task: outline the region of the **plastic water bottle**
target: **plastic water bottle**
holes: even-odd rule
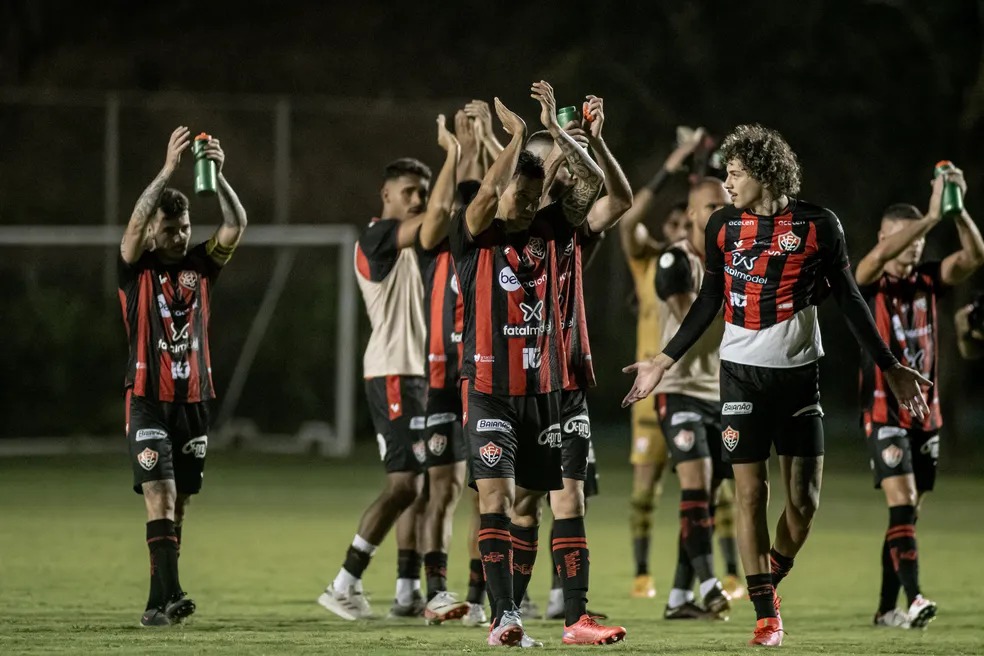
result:
[[[949,180],[945,180],[941,201],[941,216],[944,218],[951,218],[962,214],[964,210],[963,197],[963,193],[961,187],[955,182]],[[934,170],[934,177],[947,174],[956,168],[951,161],[944,160],[937,163]]]
[[[192,148],[193,154],[195,158],[194,185],[196,196],[212,196],[216,194],[217,180],[217,170],[216,163],[206,157],[204,150],[211,136],[203,132],[195,137]]]

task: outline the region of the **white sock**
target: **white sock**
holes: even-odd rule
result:
[[[347,594],[350,588],[357,585],[361,588],[361,581],[355,577],[343,567],[342,567],[333,582],[332,586],[335,591],[342,594]]]
[[[375,553],[378,547],[371,544],[359,535],[356,534],[352,542],[352,546],[356,549],[371,556]]]
[[[398,578],[396,582],[395,598],[398,604],[402,606],[410,606],[413,601],[413,593],[420,590],[420,579]]]
[[[687,590],[672,588],[670,591],[667,604],[671,608],[676,608],[693,599],[693,592]]]
[[[563,592],[563,588],[551,588],[549,596],[549,604],[551,605],[558,604],[563,605],[564,601]]]
[[[699,589],[702,598],[706,596],[718,583],[718,579],[714,577],[700,583]]]

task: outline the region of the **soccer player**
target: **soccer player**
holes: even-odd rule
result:
[[[167,185],[191,140],[188,127],[175,128],[169,139],[164,167],[140,196],[132,212],[120,246],[119,295],[130,348],[126,376],[126,432],[134,478],[134,491],[143,495],[147,513],[146,537],[151,561],[150,594],[140,623],[144,626],[164,626],[180,622],[195,611],[195,604],[184,592],[179,581],[178,562],[184,516],[191,497],[201,490],[208,439],[208,402],[214,398],[208,338],[210,291],[223,267],[229,261],[247,224],[246,213],[223,172],[225,156],[218,139],[209,139],[204,148],[205,157],[215,162],[218,172],[216,191],[224,221],[208,240],[189,249],[191,230],[188,197]]]
[[[447,221],[422,225],[416,247],[425,290],[424,309],[427,331],[428,388],[424,437],[427,456],[428,501],[420,539],[423,547],[427,587],[427,605],[423,615],[428,622],[435,624],[469,615],[470,603],[447,591],[448,549],[451,537],[454,511],[463,488],[466,469],[467,446],[461,427],[461,398],[459,388],[459,369],[462,333],[463,311],[447,238],[448,225]],[[460,146],[460,157],[454,161],[451,148],[445,166],[456,172],[444,177],[443,182],[453,184],[458,180],[459,200],[466,201],[483,174],[472,123],[462,109],[455,114],[455,136],[450,135],[441,124],[439,139],[442,143],[455,140]],[[475,625],[484,622],[485,617],[474,617]],[[484,616],[480,598],[476,609]],[[435,187],[435,194],[445,192]]]
[[[558,264],[561,323],[568,364],[569,383],[561,393],[561,429],[564,489],[550,493],[550,503],[554,516],[584,517],[587,498],[598,492],[596,466],[591,439],[591,427],[586,398],[587,389],[596,385],[588,336],[583,289],[583,272],[605,231],[613,227],[633,202],[631,187],[603,137],[605,117],[603,98],[588,94],[584,107],[588,130],[582,129],[580,120],[564,127],[575,139],[584,138],[603,173],[606,195],[591,205],[581,229],[574,231],[569,242],[558,245]],[[575,181],[560,163],[566,159],[548,130],[531,135],[526,148],[535,154],[546,149],[547,178],[555,178],[546,199],[556,202],[572,191]],[[546,613],[546,619],[564,619],[570,625],[580,617],[567,612],[561,568],[554,568],[553,581]],[[589,611],[589,615],[599,617],[597,613]],[[552,531],[552,543],[556,536]]]
[[[422,615],[425,604],[419,589],[419,556],[416,549],[416,515],[411,512],[400,518],[419,498],[427,452],[423,437],[428,380],[425,376],[426,323],[424,311],[424,288],[414,246],[420,230],[436,233],[448,219],[453,200],[455,167],[459,152],[458,142],[446,131],[443,115],[438,117],[438,139],[447,156],[435,186],[435,193],[428,203],[431,172],[423,163],[411,158],[398,159],[386,166],[381,194],[383,218],[373,219],[360,236],[355,249],[354,265],[372,328],[363,363],[367,396],[387,479],[383,491],[364,513],[339,573],[318,600],[321,605],[345,620],[372,618],[372,610],[363,593],[361,578],[375,551],[397,521],[398,578],[391,616],[406,617]]]
[[[721,480],[732,478],[731,467],[723,461],[718,351],[723,331],[723,321],[716,318],[712,326],[665,376],[655,390],[662,431],[681,486],[680,525],[677,571],[664,614],[667,619],[688,619],[726,616],[731,602],[714,573],[711,505]],[[691,227],[690,236],[672,244],[659,256],[655,279],[656,294],[665,305],[662,346],[670,342],[695,299],[704,276],[705,230],[712,213],[728,204],[729,199],[721,180],[706,177],[690,190],[687,212]],[[692,602],[692,572],[698,576],[703,609]]]
[[[637,376],[622,405],[648,398],[665,374],[700,338],[724,304],[725,329],[720,348],[721,367],[722,441],[735,474],[739,543],[749,596],[756,610],[757,623],[751,645],[776,646],[782,643],[783,628],[774,587],[787,575],[810,530],[819,501],[823,459],[822,410],[819,401],[818,360],[823,354],[814,302],[824,278],[856,338],[875,361],[900,404],[920,418],[929,413],[920,385],[932,384],[915,371],[900,364],[881,339],[850,271],[843,231],[836,216],[828,210],[792,197],[799,190],[800,168],[794,152],[777,132],[755,125],[741,125],[724,140],[721,149],[728,175],[725,185],[733,204],[714,213],[707,224],[705,247],[705,273],[701,289],[675,336],[657,357],[624,368]],[[778,455],[786,500],[771,551],[767,519],[769,454],[774,443]]]
[[[560,321],[557,266],[557,244],[566,244],[587,210],[601,186],[601,172],[557,123],[552,88],[543,81],[532,84],[531,95],[541,103],[541,120],[560,145],[578,181],[564,200],[538,211],[543,188],[543,162],[523,149],[527,125],[496,98],[496,111],[511,139],[487,172],[473,201],[457,213],[451,224],[451,246],[465,307],[463,364],[465,428],[472,452],[472,476],[479,493],[481,524],[479,541],[494,618],[488,637],[489,645],[519,645],[525,634],[515,600],[521,598],[531,575],[537,546],[535,535],[539,501],[547,491],[562,489],[560,415],[560,391],[567,383],[568,374]],[[554,565],[564,568],[566,595],[582,614],[575,623],[565,627],[564,643],[603,643],[621,640],[625,629],[602,627],[585,614],[588,556],[582,518],[559,516],[553,545]]]
[[[864,357],[861,369],[862,420],[876,487],[883,489],[889,512],[889,525],[881,550],[882,578],[880,602],[873,621],[876,626],[923,628],[936,616],[937,604],[921,595],[915,529],[916,514],[925,494],[934,488],[942,419],[936,386],[931,389],[928,415],[919,419],[901,405],[870,358]],[[883,214],[877,244],[858,264],[855,277],[875,319],[879,334],[897,358],[933,382],[937,381],[938,355],[937,299],[949,287],[968,279],[984,262],[984,242],[979,231],[966,212],[955,217],[961,248],[940,261],[920,262],[927,233],[940,223],[944,176],[935,178],[926,215],[907,203],[890,205]],[[962,173],[957,169],[946,177],[966,190]],[[900,587],[905,590],[907,609],[896,608]]]

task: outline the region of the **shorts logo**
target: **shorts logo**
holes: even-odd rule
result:
[[[399,414],[400,410],[400,404],[398,403],[391,403],[389,406],[390,412],[395,414]]]
[[[797,250],[801,243],[801,238],[791,232],[782,234],[778,238],[778,244],[783,251],[790,252]]]
[[[385,462],[385,458],[387,451],[387,446],[385,438],[382,433],[377,433],[376,437],[379,449],[380,455],[380,460]]]
[[[509,267],[505,267],[498,273],[498,280],[501,288],[509,293],[520,289],[521,287],[520,281],[516,275]]]
[[[419,463],[424,463],[426,460],[426,448],[425,444],[423,440],[419,440],[414,443],[412,449],[415,457]]]
[[[416,416],[411,418],[410,425],[410,430],[423,430],[426,426],[426,418],[423,416]]]
[[[662,268],[669,268],[674,263],[675,257],[673,253],[667,252],[660,257],[658,264]]]
[[[494,419],[479,419],[476,426],[476,432],[488,432],[493,431],[510,432],[512,429],[511,425],[508,421]]]
[[[647,436],[640,436],[635,439],[634,444],[634,449],[636,453],[641,454],[645,454],[649,451],[649,447],[651,438]]]
[[[571,434],[576,434],[585,439],[590,439],[591,435],[591,429],[589,416],[585,414],[572,417],[565,422],[563,429],[564,433]]]
[[[902,461],[904,454],[903,450],[896,445],[892,444],[881,451],[881,457],[886,466],[893,469],[897,467]]]
[[[548,445],[552,448],[560,448],[562,440],[562,436],[559,423],[551,425],[540,433],[537,440],[539,445]]]
[[[695,433],[690,430],[680,430],[673,438],[673,443],[680,451],[689,452],[693,447],[695,443]]]
[[[433,455],[440,456],[445,451],[447,444],[447,440],[446,436],[434,434],[428,441],[428,448]]]
[[[687,423],[701,422],[702,417],[699,413],[688,411],[681,411],[679,412],[675,412],[671,417],[671,426],[675,426]]]
[[[149,448],[145,448],[141,453],[137,455],[137,460],[141,467],[147,471],[153,470],[158,461],[158,452]]]
[[[883,426],[878,429],[877,436],[878,440],[890,439],[894,437],[907,437],[907,430],[903,428],[888,426]]]
[[[187,454],[193,454],[196,458],[201,459],[205,458],[207,450],[207,435],[203,435],[189,440],[182,448],[182,453]]]
[[[753,407],[753,403],[749,402],[727,402],[723,404],[721,414],[724,415],[748,415],[752,413]]]
[[[190,290],[194,290],[197,286],[198,282],[198,274],[194,271],[181,271],[178,277],[178,281],[180,285]]]
[[[722,433],[722,441],[724,445],[728,450],[733,452],[737,446],[740,438],[740,432],[734,429],[729,425]]]
[[[479,453],[483,461],[490,467],[494,467],[500,460],[503,452],[502,448],[490,441],[479,449]]]
[[[135,436],[135,442],[152,440],[165,439],[169,436],[166,431],[158,429],[138,429]]]
[[[426,427],[431,427],[447,423],[451,423],[457,419],[457,415],[451,411],[447,413],[438,413],[428,416],[426,422]]]
[[[925,455],[929,455],[933,460],[937,460],[939,456],[939,436],[937,435],[928,439],[920,448],[920,452]]]

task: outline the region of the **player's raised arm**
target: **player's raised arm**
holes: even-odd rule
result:
[[[979,230],[965,209],[960,215],[956,216],[954,220],[957,228],[961,248],[944,259],[941,264],[940,276],[943,283],[949,285],[955,285],[966,280],[978,269],[984,265],[984,241]],[[935,208],[939,213],[943,184],[943,176],[939,175],[934,181],[934,193],[930,203],[930,212]],[[948,181],[956,182],[966,195],[966,184],[962,171],[956,169],[947,174]]]
[[[180,126],[171,133],[167,149],[164,167],[137,200],[121,241],[120,251],[123,261],[129,264],[137,262],[147,247],[147,231],[151,220],[154,216],[162,194],[167,184],[180,162],[181,155],[191,143],[190,130],[185,126]]]
[[[208,253],[218,264],[225,265],[231,257],[242,236],[247,224],[247,214],[236,193],[224,175],[223,170],[225,155],[218,139],[210,138],[204,148],[204,154],[206,158],[215,161],[217,170],[217,194],[223,219],[222,223],[217,229],[207,246]]]
[[[499,142],[494,133],[493,128],[491,111],[487,102],[480,100],[473,100],[465,105],[464,112],[467,117],[473,121],[475,137],[479,149],[476,153],[481,160],[482,150],[494,160],[504,149],[503,145]]]
[[[661,168],[645,186],[634,193],[631,207],[624,214],[618,224],[619,236],[623,251],[629,260],[650,257],[662,250],[663,244],[649,233],[643,222],[653,211],[657,195],[672,175],[680,170],[684,161],[697,149],[704,137],[704,128],[699,128],[685,141],[681,142],[667,158]]]
[[[476,195],[465,211],[465,219],[468,230],[473,237],[486,230],[494,219],[499,197],[514,175],[517,163],[526,138],[526,125],[522,118],[507,108],[499,99],[495,98],[496,112],[502,122],[504,130],[511,136],[511,140],[489,168]]]
[[[604,175],[601,169],[559,124],[557,118],[556,102],[552,85],[542,80],[531,85],[531,97],[537,100],[541,106],[540,121],[550,133],[563,155],[575,182],[572,188],[562,197],[561,204],[568,222],[575,225],[583,224],[592,203],[596,200],[604,181]]]
[[[588,128],[587,138],[604,176],[605,195],[592,205],[587,216],[588,225],[593,232],[600,233],[613,227],[632,205],[633,195],[631,187],[624,173],[608,147],[602,135],[602,130],[605,120],[604,102],[602,98],[592,95],[587,95],[586,116]]]
[[[868,306],[865,302],[851,273],[843,230],[837,217],[830,213],[829,220],[817,223],[817,238],[827,253],[824,273],[831,288],[831,293],[840,308],[851,331],[858,342],[882,371],[894,395],[901,405],[921,419],[928,414],[929,408],[922,390],[922,386],[932,386],[931,382],[912,369],[901,365],[879,335]]]
[[[447,235],[456,186],[456,173],[460,152],[459,141],[447,130],[445,117],[442,113],[437,118],[438,143],[446,152],[446,158],[433,187],[420,229],[419,238],[422,247],[427,250],[437,247]]]

